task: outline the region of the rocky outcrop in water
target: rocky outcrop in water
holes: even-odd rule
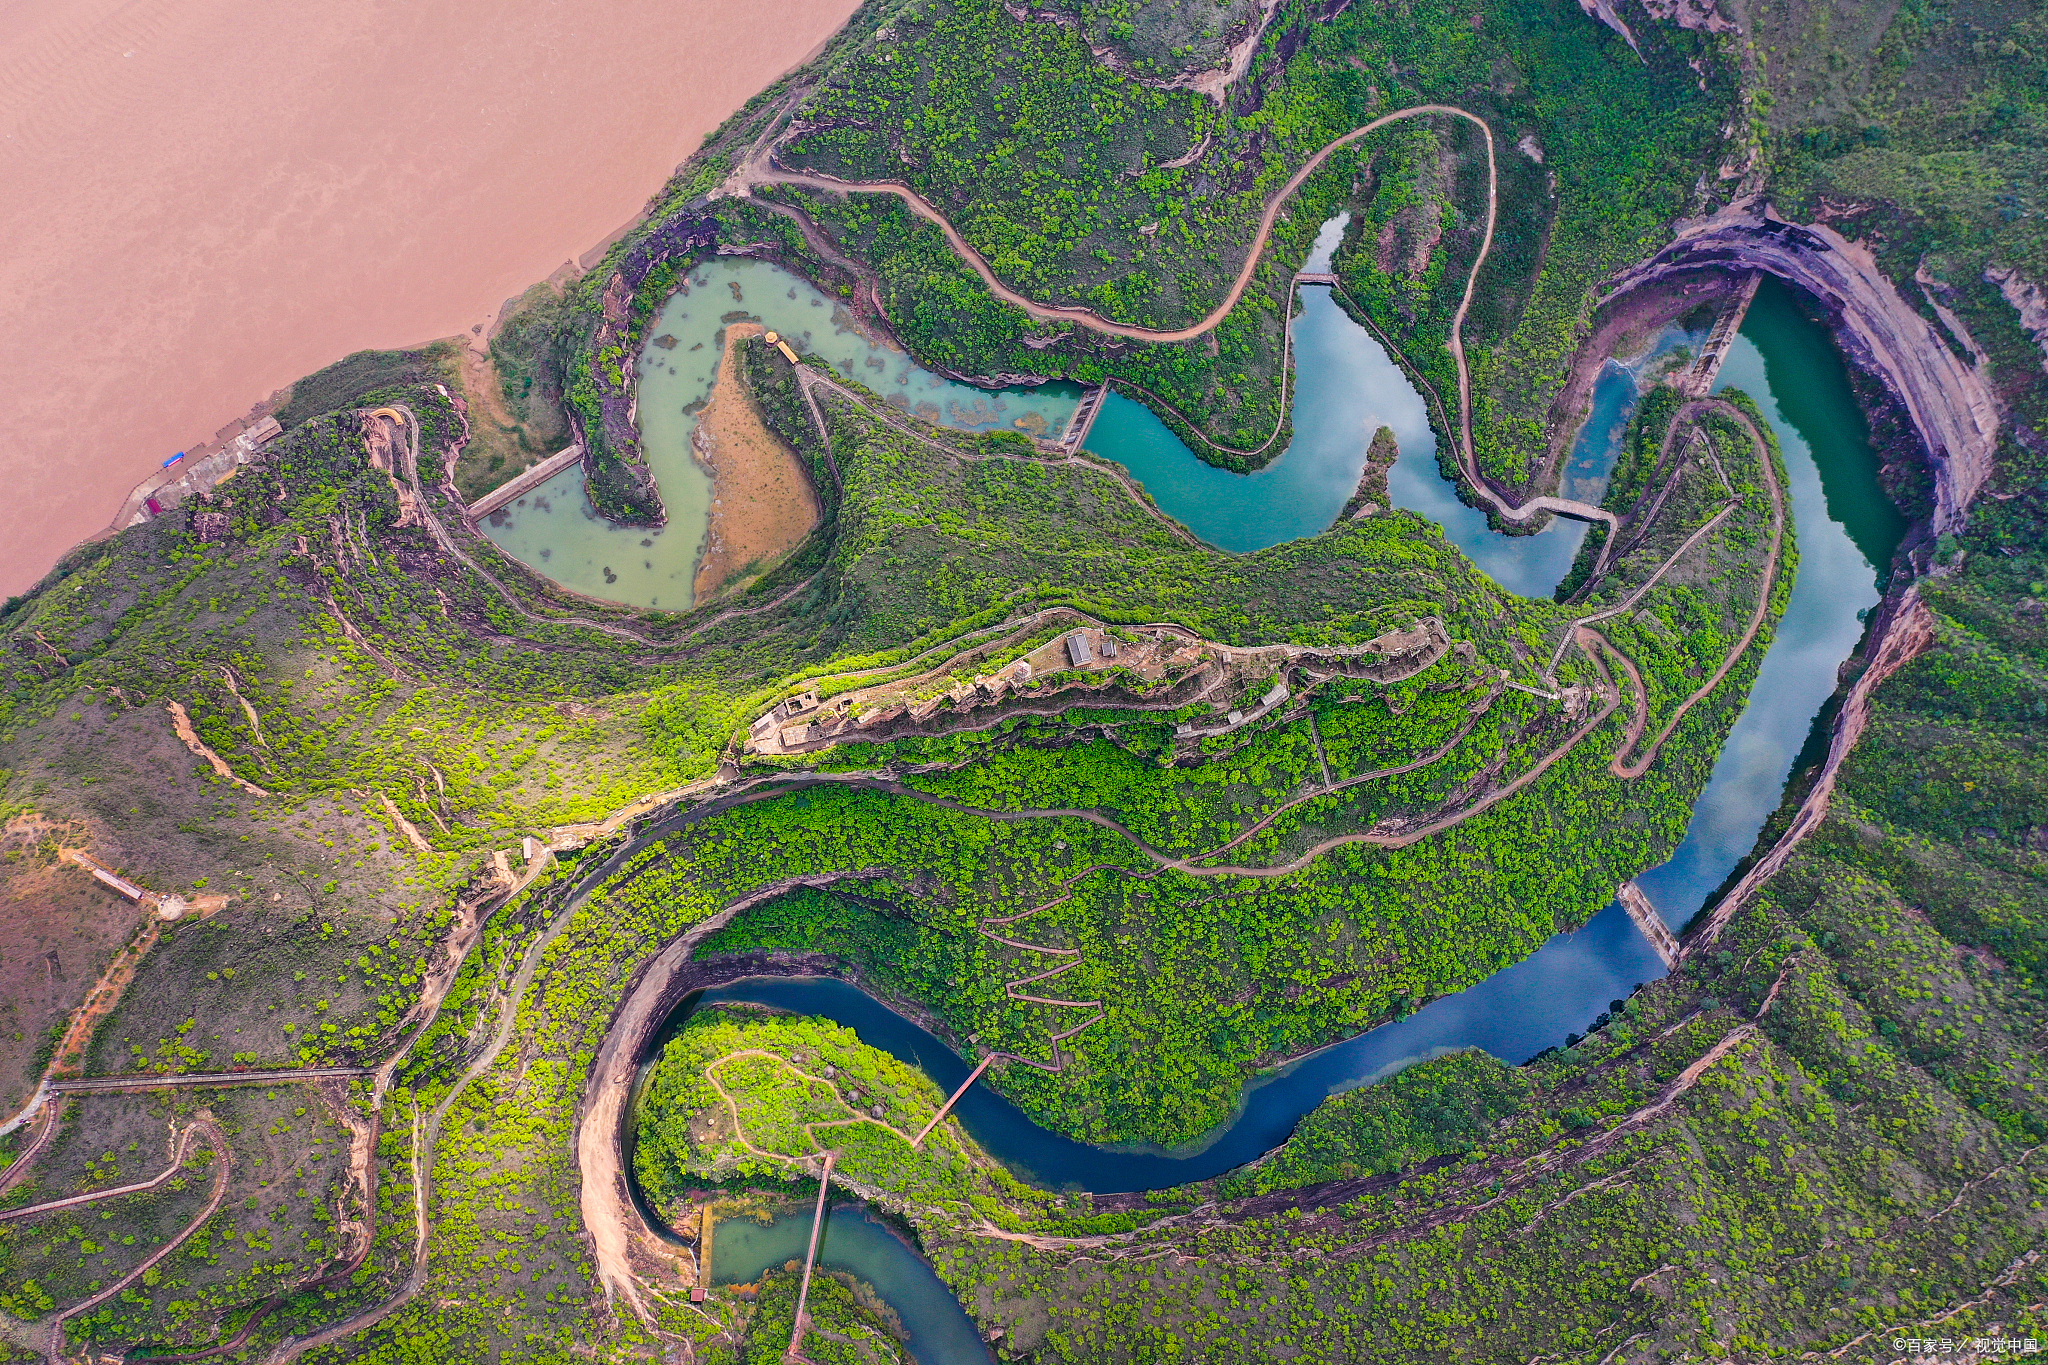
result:
[[[1904,410],[1936,479],[1933,530],[1938,534],[1960,528],[1972,499],[1991,475],[2001,414],[1985,374],[1961,361],[1879,267],[1871,250],[1825,226],[1792,224],[1774,216],[1768,206],[1754,201],[1733,205],[1709,217],[1679,222],[1672,244],[1612,280],[1603,304],[1629,291],[1699,270],[1764,270],[1803,290],[1824,305],[1839,345],[1853,365],[1876,378]]]

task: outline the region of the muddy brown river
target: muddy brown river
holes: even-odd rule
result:
[[[248,0],[0,0],[0,291],[0,373],[8,377],[0,431],[10,495],[0,507],[0,593],[20,592],[66,549],[107,525],[127,491],[168,457],[206,439],[270,392],[359,348],[406,346],[488,325],[504,301],[612,236],[733,108],[812,52],[853,10],[852,0],[795,0],[766,8],[692,0],[622,0],[601,6],[542,0],[401,5],[365,0],[283,6]]]

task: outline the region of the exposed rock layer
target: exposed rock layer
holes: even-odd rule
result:
[[[2013,269],[1989,268],[1984,273],[1984,279],[1998,287],[2003,297],[2020,314],[2020,325],[2048,356],[2048,292],[2040,284],[2028,281]],[[2048,372],[2048,359],[2044,359],[2042,369]]]
[[[1628,291],[1699,269],[1764,270],[1807,292],[1827,309],[1837,340],[1852,364],[1875,377],[1905,410],[1936,480],[1933,531],[1952,531],[1963,525],[1968,505],[1992,473],[2000,414],[1985,375],[1961,362],[1879,268],[1870,250],[1825,226],[1799,226],[1773,217],[1767,205],[1747,204],[1730,207],[1709,217],[1678,223],[1674,242],[1641,264],[1614,277],[1604,303]]]

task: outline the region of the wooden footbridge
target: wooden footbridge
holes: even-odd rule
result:
[[[1723,308],[1693,364],[1673,381],[1681,393],[1692,399],[1704,398],[1711,392],[1719,371],[1756,295],[1763,273],[1755,270],[1740,284]]]

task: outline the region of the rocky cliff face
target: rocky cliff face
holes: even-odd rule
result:
[[[601,320],[588,343],[592,377],[599,393],[599,420],[578,422],[586,451],[589,491],[594,507],[619,524],[659,526],[665,523],[665,510],[640,445],[633,380],[637,339],[631,318],[634,295],[655,266],[666,260],[692,261],[716,249],[717,221],[707,215],[687,211],[678,213],[636,242],[617,263],[603,293]],[[625,381],[619,383],[603,357],[614,350],[622,355],[616,371]]]
[[[2006,300],[2019,314],[2022,327],[2048,357],[2048,292],[2039,284],[2027,280],[2014,269],[1993,267],[1984,271],[1984,280],[1997,286]],[[2044,358],[2042,369],[2048,372],[2048,358]]]
[[[1775,218],[1767,204],[1754,201],[1733,205],[1709,217],[1679,223],[1672,244],[1614,279],[1603,303],[1637,288],[1701,269],[1769,271],[1818,299],[1829,313],[1837,339],[1852,364],[1877,378],[1905,410],[1935,477],[1933,529],[1937,535],[1961,527],[1969,504],[1991,474],[2001,415],[1985,373],[1961,361],[1880,269],[1871,251],[1823,225],[1803,226]]]

